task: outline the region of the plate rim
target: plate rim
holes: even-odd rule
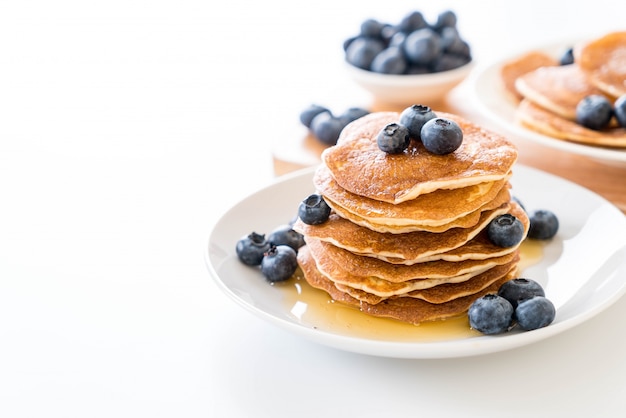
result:
[[[626,293],[626,277],[619,285],[619,289],[612,296],[572,317],[554,323],[547,327],[529,332],[492,336],[479,336],[470,338],[427,342],[394,341],[378,340],[340,334],[335,332],[313,329],[304,324],[278,317],[245,301],[238,295],[221,279],[217,270],[212,264],[210,248],[213,237],[217,229],[233,210],[243,205],[246,201],[266,192],[280,184],[300,180],[304,177],[311,177],[316,166],[300,169],[276,178],[264,187],[241,199],[220,216],[211,229],[207,246],[203,252],[205,263],[212,279],[222,291],[237,304],[256,316],[316,343],[353,353],[391,358],[420,359],[459,358],[495,353],[525,346],[557,335],[589,320],[612,305]],[[574,182],[536,168],[516,163],[517,172],[516,177],[520,175],[519,170],[547,177],[567,185],[578,193],[587,193],[593,195],[598,202],[609,207],[618,213],[623,214],[617,207],[600,195]],[[617,268],[626,273],[626,258]],[[615,252],[626,252],[626,244]]]

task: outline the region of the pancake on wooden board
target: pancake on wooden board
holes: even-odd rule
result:
[[[513,144],[503,137],[480,127],[457,116],[437,111],[437,116],[451,119],[458,123],[463,132],[463,142],[457,150],[449,154],[439,155],[428,152],[420,141],[412,140],[408,148],[401,154],[389,154],[379,149],[376,139],[379,133],[388,123],[399,122],[399,112],[374,112],[351,123],[343,129],[336,145],[326,149],[322,154],[322,160],[330,171],[335,181],[344,189],[354,194],[372,199],[396,204],[414,199],[423,194],[442,189],[453,189],[466,187],[481,183],[498,181],[508,177],[512,166],[517,158],[517,151]]]
[[[609,95],[616,97],[626,94],[626,31],[613,32],[585,43],[580,44],[574,48],[575,61],[583,72],[585,73],[592,84]]]

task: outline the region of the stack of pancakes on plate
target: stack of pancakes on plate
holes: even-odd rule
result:
[[[378,112],[358,119],[343,130],[337,144],[322,153],[322,163],[314,174],[313,184],[332,209],[329,220],[319,225],[307,225],[298,219],[293,227],[305,236],[306,245],[299,250],[298,261],[306,279],[313,287],[325,290],[334,300],[356,306],[366,313],[413,323],[443,319],[463,314],[475,299],[489,292],[495,292],[502,283],[515,277],[519,258],[519,244],[506,249],[490,243],[485,229],[491,220],[508,212],[520,219],[527,232],[529,223],[526,213],[511,199],[509,179],[517,156],[516,148],[505,139],[456,116],[437,112],[438,116],[452,119],[460,125],[464,134],[462,145],[451,154],[437,155],[429,153],[418,140],[412,139],[408,148],[402,154],[387,154],[378,148],[376,137],[385,125],[400,120],[397,112]]]
[[[523,55],[502,65],[500,73],[504,90],[518,101],[516,115],[518,120],[522,125],[546,135],[556,138],[585,144],[620,148],[626,146],[626,130],[614,120],[607,129],[595,130],[582,126],[576,122],[576,107],[583,98],[590,95],[603,95],[612,103],[621,95],[626,94],[626,32],[615,32],[594,40],[578,44],[574,48],[574,64],[560,65],[555,59],[544,53],[535,51]]]

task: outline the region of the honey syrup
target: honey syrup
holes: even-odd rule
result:
[[[368,315],[363,313],[357,308],[332,300],[326,292],[309,286],[299,270],[293,279],[282,285],[285,296],[284,301],[287,309],[304,324],[320,330],[352,337],[387,341],[410,342],[432,342],[467,338],[482,335],[478,332],[470,328],[468,318],[464,315],[444,320],[422,323],[418,325],[414,325],[395,320]],[[539,262],[543,255],[543,243],[539,241],[525,240],[520,247],[520,258],[519,267],[522,272],[530,266]]]

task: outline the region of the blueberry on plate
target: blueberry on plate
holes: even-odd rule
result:
[[[459,125],[454,121],[449,119],[436,117],[430,120],[425,123],[422,128],[420,134],[421,139],[424,146],[429,152],[440,155],[450,154],[460,147],[463,139],[463,133]]]
[[[298,215],[302,222],[309,225],[316,225],[321,224],[327,221],[330,215],[331,209],[324,199],[322,195],[318,194],[312,194],[300,203],[298,210]]]
[[[370,113],[367,109],[359,107],[351,107],[347,109],[341,114],[337,117],[342,120],[346,125],[351,122],[362,117],[367,115]]]
[[[614,114],[620,126],[626,128],[626,94],[621,96],[615,101],[614,106]]]
[[[409,61],[416,64],[427,65],[435,61],[442,51],[440,35],[431,29],[429,28],[424,28],[412,32],[407,36],[403,45],[404,52]]]
[[[529,213],[530,227],[528,233],[528,237],[533,239],[546,240],[553,238],[556,234],[559,228],[559,222],[557,217],[552,211],[542,209],[532,211]]]
[[[498,295],[505,298],[510,302],[514,309],[517,307],[520,301],[537,296],[545,296],[545,291],[539,283],[533,280],[524,278],[516,278],[503,283],[498,290]]]
[[[301,123],[308,128],[311,128],[311,123],[314,117],[321,113],[326,112],[330,114],[331,112],[329,109],[323,106],[315,104],[311,104],[300,113],[299,118]]]
[[[398,154],[403,152],[408,146],[410,142],[410,137],[408,128],[406,126],[396,123],[389,123],[380,131],[377,137],[377,146],[383,151],[390,154]]]
[[[513,316],[514,310],[509,301],[502,297],[495,294],[487,294],[475,300],[470,307],[468,311],[469,323],[472,328],[484,334],[491,335],[503,333],[508,331],[513,321]]]
[[[565,51],[561,56],[559,61],[560,65],[569,65],[574,63],[573,47],[568,47]]]
[[[494,245],[505,248],[514,246],[520,243],[524,237],[524,226],[518,218],[511,214],[503,214],[493,219],[487,226],[487,234],[489,239]]]
[[[327,145],[335,145],[341,132],[346,125],[345,121],[327,112],[322,112],[314,117],[311,122],[311,131],[318,140]]]
[[[261,263],[261,271],[264,277],[270,282],[280,282],[289,279],[296,271],[298,264],[296,251],[291,247],[284,245],[272,245],[269,250],[265,253]]]
[[[587,96],[579,102],[576,108],[576,119],[579,124],[593,130],[600,130],[607,127],[613,115],[613,107],[610,101],[604,96],[596,94]]]
[[[266,239],[264,234],[260,234],[253,232],[238,240],[236,244],[236,253],[240,261],[247,265],[255,266],[260,265],[266,251],[268,251],[270,247],[270,243]]]
[[[267,241],[272,245],[286,245],[292,248],[297,251],[301,247],[305,244],[304,240],[303,235],[293,229],[291,225],[285,224],[277,227],[268,234]]]
[[[406,126],[408,129],[411,137],[417,140],[421,140],[421,129],[426,122],[437,117],[436,113],[428,106],[420,104],[414,104],[401,112],[399,120],[400,124]]]
[[[369,70],[374,59],[385,47],[384,43],[380,39],[359,36],[349,44],[346,50],[345,55],[347,62],[354,66],[365,70]]]
[[[536,296],[520,302],[515,310],[515,316],[519,327],[526,331],[538,329],[546,326],[552,323],[555,319],[556,311],[552,302],[548,299],[542,296]]]

